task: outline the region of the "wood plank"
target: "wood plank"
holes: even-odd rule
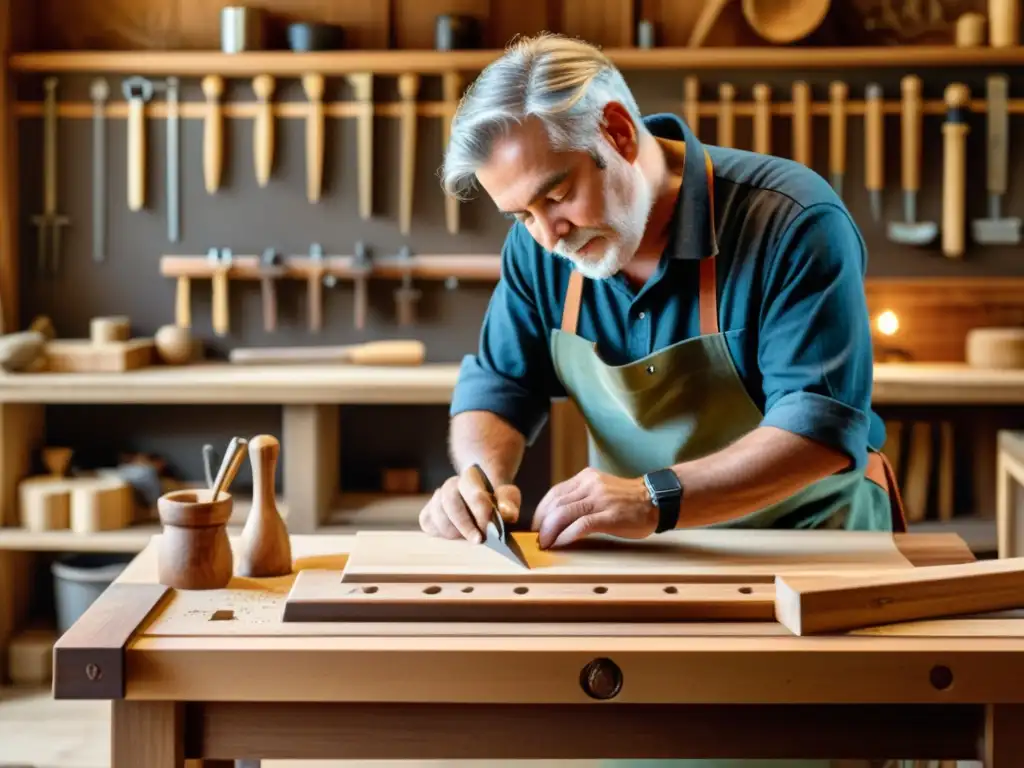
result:
[[[440,586],[419,582],[353,586],[342,584],[341,571],[313,570],[299,572],[285,603],[282,622],[448,621],[499,622],[601,622],[740,621],[774,621],[775,592],[770,585],[706,584],[615,584],[611,586],[585,584],[533,583],[529,587],[502,583],[451,583]]]
[[[916,568],[908,571],[865,575],[805,577],[799,574],[776,577],[776,618],[796,635],[843,631],[903,621],[951,616],[1024,607],[1024,558],[1009,558],[962,564]]]
[[[59,699],[121,699],[125,696],[126,681],[125,646],[151,613],[158,607],[170,590],[160,584],[132,584],[114,583],[103,592],[71,628],[60,637],[54,647],[54,698]]]
[[[598,580],[613,583],[633,582],[724,581],[772,582],[777,573],[912,568],[911,563],[901,554],[891,535],[882,533],[819,530],[807,531],[695,529],[674,531],[641,541],[613,540],[607,537],[594,537],[560,550],[539,550],[536,532],[513,533],[531,567],[525,570],[483,546],[432,537],[418,531],[359,531],[344,571],[345,582],[438,581],[592,582]]]

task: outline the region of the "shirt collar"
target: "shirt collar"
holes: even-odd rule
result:
[[[666,139],[685,142],[686,150],[683,173],[683,179],[666,251],[675,259],[700,259],[718,254],[718,246],[711,218],[711,194],[708,183],[704,146],[680,117],[670,113],[659,113],[645,117],[643,123],[656,136]]]

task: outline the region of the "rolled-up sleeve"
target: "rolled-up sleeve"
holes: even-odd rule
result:
[[[492,412],[505,420],[525,436],[529,444],[533,443],[546,422],[552,397],[565,396],[553,371],[548,342],[549,331],[537,306],[536,275],[536,252],[515,225],[506,239],[501,256],[501,275],[490,300],[482,325],[478,353],[463,357],[450,408],[451,417],[466,411],[480,410]]]
[[[764,276],[764,299],[760,322],[758,352],[765,397],[765,413],[762,424],[800,434],[850,456],[852,470],[866,466],[873,378],[872,343],[863,282],[866,265],[866,250],[859,233],[846,211],[831,203],[814,205],[801,212],[787,227]]]

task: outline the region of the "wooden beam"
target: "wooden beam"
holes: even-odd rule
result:
[[[12,50],[12,26],[14,22],[14,0],[0,0],[0,155],[3,159],[3,167],[0,171],[0,333],[11,333],[19,327],[19,225],[18,170],[20,166],[17,142],[17,121],[14,108],[15,98],[9,60]]]

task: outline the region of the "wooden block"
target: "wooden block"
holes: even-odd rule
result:
[[[776,578],[775,612],[777,620],[797,635],[845,631],[905,621],[928,619],[1024,607],[1024,558],[1007,558],[952,565],[927,566],[905,571],[857,575],[823,576],[781,575]]]
[[[283,622],[365,621],[584,622],[628,621],[633,622],[658,622],[712,620],[725,621],[772,621],[774,617],[774,588],[768,584],[681,584],[647,583],[614,584],[532,583],[527,586],[500,582],[430,584],[425,582],[368,584],[343,583],[341,571],[300,570],[285,603]]]
[[[66,477],[39,476],[27,478],[19,484],[19,508],[22,527],[35,531],[69,529],[81,534],[124,528],[134,521],[134,497],[132,487],[122,479],[108,474],[97,475]]]
[[[105,344],[113,342],[122,342],[130,340],[130,319],[126,316],[113,316],[109,317],[97,317],[92,319],[90,323],[90,341],[94,344]]]
[[[8,669],[11,682],[16,685],[37,686],[49,684],[52,678],[52,660],[53,646],[56,641],[56,632],[45,629],[29,629],[20,633],[11,640],[8,653],[9,660]]]
[[[65,477],[37,476],[26,478],[19,483],[18,488],[20,525],[27,530],[37,532],[42,531],[67,529],[70,524],[70,495]]]
[[[549,582],[650,582],[673,583],[681,581],[750,582],[772,583],[777,573],[901,569],[914,567],[898,549],[891,534],[858,531],[689,529],[673,531],[644,540],[624,540],[595,536],[563,549],[540,550],[535,532],[512,533],[531,567],[524,569],[484,546],[465,541],[436,538],[418,531],[358,531],[344,571],[344,580],[354,582],[482,581]]]
[[[48,370],[52,372],[122,372],[141,368],[154,364],[155,346],[152,339],[135,339],[126,341],[95,344],[88,340],[75,339],[48,342],[45,352]]]

